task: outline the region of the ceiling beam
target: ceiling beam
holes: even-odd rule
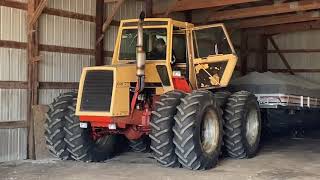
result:
[[[242,20],[232,23],[227,26],[231,28],[232,29],[254,28],[265,26],[277,25],[282,24],[286,24],[300,22],[312,21],[316,20],[320,20],[320,11],[311,11],[309,12],[294,14],[279,15],[267,17],[254,18],[246,20]]]
[[[218,0],[178,0],[176,4],[172,7],[168,7],[172,9],[172,12],[182,11],[207,8],[215,7],[226,6],[230,5],[246,3],[253,2],[262,1],[260,0]],[[157,9],[159,10],[155,10],[154,14],[164,14],[167,12],[162,10],[164,9]]]
[[[250,34],[266,34],[268,35],[286,33],[302,31],[319,30],[320,30],[320,20],[316,21],[311,21],[294,23],[277,25],[271,26],[262,27],[258,28],[251,29],[249,30]]]
[[[303,1],[297,1],[285,3],[269,5],[254,7],[244,8],[240,9],[228,10],[216,12],[211,14],[209,21],[220,21],[234,19],[246,18],[260,16],[271,15],[285,13],[304,11],[318,9],[320,9],[320,0],[305,0]]]

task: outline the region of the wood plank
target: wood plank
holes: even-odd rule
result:
[[[95,16],[84,14],[74,12],[58,9],[50,8],[48,7],[44,9],[43,13],[45,14],[57,16],[68,18],[76,19],[85,21],[94,22],[95,22]]]
[[[2,40],[0,40],[0,47],[7,48],[23,49],[26,49],[27,47],[27,43],[14,41]]]
[[[2,6],[14,8],[23,10],[27,10],[27,3],[25,3],[13,0],[1,0],[0,2],[0,6]]]
[[[283,53],[320,53],[320,49],[281,49],[280,52]],[[278,51],[276,50],[268,50],[267,53],[278,53]]]
[[[259,0],[179,0],[176,5],[172,8],[172,12],[183,11],[197,9],[207,8],[223,6],[230,5],[246,3],[253,2],[261,1]],[[155,9],[154,12],[154,14],[165,14],[165,10],[164,12],[163,9]]]
[[[79,83],[77,82],[40,82],[39,84],[39,88],[42,89],[78,89],[79,85]]]
[[[40,46],[39,45],[40,51],[53,52],[67,53],[72,54],[76,54],[89,55],[93,55],[95,54],[95,50],[93,49],[80,48],[68,47],[52,45],[44,45],[42,43]]]
[[[99,41],[99,37],[103,34],[102,30],[103,22],[104,24],[104,19],[105,9],[104,0],[96,0],[96,17],[95,21],[96,25],[96,35],[95,33],[96,38],[95,57],[95,65],[98,66],[103,65],[104,63],[104,41]]]
[[[246,18],[253,17],[271,15],[294,12],[304,11],[318,9],[320,8],[320,0],[306,0],[302,1],[297,1],[286,3],[284,3],[269,5],[255,7],[243,8],[239,9],[227,10],[216,12],[211,14],[209,21],[220,21],[234,19]]]
[[[41,0],[41,1],[34,12],[30,20],[29,21],[30,25],[34,25],[38,20],[43,11],[47,4],[48,0]]]
[[[292,69],[284,55],[280,52],[280,50],[278,46],[274,40],[273,37],[270,36],[268,39],[269,39],[273,47],[278,51],[278,56],[279,54],[280,58],[288,70],[290,74],[294,75],[294,71],[293,73]]]
[[[241,33],[241,38],[240,55],[240,70],[242,75],[245,75],[247,73],[248,63],[247,64],[248,58],[248,52],[247,54],[248,46],[248,33],[244,30],[242,30]]]
[[[0,129],[8,129],[23,128],[27,128],[27,121],[22,121],[23,120],[19,121],[0,121]]]
[[[27,89],[28,87],[28,82],[24,81],[0,81],[0,89]]]
[[[300,22],[312,21],[316,20],[320,20],[320,12],[318,11],[308,11],[310,12],[306,12],[297,14],[295,14],[277,15],[268,17],[254,18],[246,20],[241,20],[228,25],[229,28],[234,29],[254,28],[256,27],[269,26],[273,25],[286,24]]]
[[[320,28],[320,20],[316,21],[312,21],[295,23],[285,24],[269,26],[262,27],[251,29],[248,31],[252,34],[266,34],[270,35],[275,34],[286,33],[302,31],[319,30]]]
[[[268,56],[267,52],[268,48],[268,37],[266,35],[262,35],[258,38],[260,39],[260,44],[258,58],[256,60],[256,67],[257,71],[263,73],[261,72],[266,72],[268,69]]]

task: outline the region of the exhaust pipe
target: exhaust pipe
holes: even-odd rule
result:
[[[137,41],[136,50],[136,74],[138,79],[137,84],[138,82],[138,90],[139,92],[143,91],[143,90],[145,86],[145,68],[146,54],[143,48],[143,24],[145,16],[145,12],[141,12],[138,23]]]

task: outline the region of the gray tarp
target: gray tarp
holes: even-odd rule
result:
[[[253,72],[245,76],[232,80],[230,84],[232,89],[237,91],[240,90],[246,90],[251,92],[255,94],[271,94],[278,93],[292,95],[304,96],[315,97],[320,98],[320,84],[310,81],[298,76],[294,75],[288,75],[281,73],[277,73],[267,72],[263,73]]]

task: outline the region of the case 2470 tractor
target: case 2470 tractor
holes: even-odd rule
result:
[[[63,160],[76,160],[88,162],[94,162],[103,161],[110,158],[122,150],[124,144],[131,146],[133,150],[144,151],[150,146],[153,156],[160,165],[167,167],[183,167],[194,170],[210,169],[216,166],[222,151],[234,158],[249,158],[254,156],[257,152],[260,139],[261,125],[260,111],[255,95],[245,91],[230,93],[224,90],[232,76],[237,60],[233,46],[223,24],[219,24],[197,27],[190,23],[177,21],[167,18],[144,18],[143,12],[139,19],[121,21],[111,65],[95,67],[87,67],[83,69],[78,91],[62,94],[54,100],[49,109],[45,125],[45,134],[46,142],[51,153]]]

